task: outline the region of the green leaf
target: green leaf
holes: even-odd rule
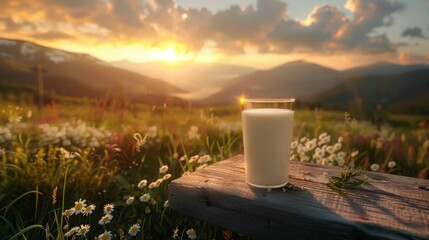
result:
[[[330,182],[326,185],[341,196],[346,196],[344,190],[343,192],[343,188],[347,188],[360,186],[368,181],[368,177],[363,179],[356,178],[361,175],[362,171],[361,169],[354,169],[350,168],[346,170],[344,170],[340,168],[339,171],[339,175],[341,176],[327,176],[329,181]]]

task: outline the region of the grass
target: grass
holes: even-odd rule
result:
[[[174,179],[242,152],[242,139],[239,107],[228,107],[204,109],[180,107],[136,105],[113,99],[84,100],[52,104],[45,107],[40,114],[34,105],[19,105],[0,104],[1,109],[6,110],[0,116],[0,207],[0,239],[65,239],[69,234],[79,239],[90,239],[111,235],[115,239],[186,239],[194,237],[194,231],[198,239],[207,239],[230,234],[208,223],[189,218],[171,210],[168,206],[168,183]],[[367,121],[347,119],[346,123],[344,113],[298,109],[295,116],[294,137],[291,156],[294,160],[341,166],[352,166],[375,171],[425,178],[429,177],[429,131],[424,116],[389,115],[379,132],[375,125]],[[106,204],[113,204],[113,211],[103,211]],[[101,225],[98,221],[107,216],[106,225]],[[91,208],[77,212],[81,205]]]

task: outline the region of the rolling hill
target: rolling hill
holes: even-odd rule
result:
[[[372,76],[391,75],[404,73],[419,70],[429,70],[429,66],[422,64],[417,64],[403,65],[386,62],[377,62],[377,63],[365,66],[357,67],[345,70],[341,73],[348,77],[365,76]]]
[[[326,108],[346,110],[352,108],[358,108],[362,111],[374,111],[377,105],[381,104],[386,111],[395,112],[419,114],[429,114],[429,70],[416,70],[404,73],[379,76],[366,76],[353,78],[338,85],[333,88],[326,91],[313,98],[313,102],[318,104]]]
[[[233,104],[237,102],[237,98],[243,95],[247,97],[256,98],[308,98],[316,94],[335,86],[342,81],[341,75],[338,71],[315,64],[304,61],[296,61],[284,64],[268,70],[258,71],[232,79],[225,85],[222,91],[209,97],[205,102],[213,104]]]
[[[349,110],[356,107],[369,112],[379,104],[389,111],[395,112],[429,114],[429,65],[401,65],[383,62],[342,71],[338,71],[305,61],[289,62],[267,70],[255,71],[251,68],[221,64],[209,64],[190,62],[177,63],[175,70],[160,63],[147,63],[143,65],[123,62],[128,68],[152,74],[164,71],[163,76],[170,76],[166,82],[117,67],[119,63],[112,65],[85,54],[78,54],[41,46],[25,41],[0,39],[0,92],[12,92],[19,96],[19,91],[35,95],[37,87],[37,74],[34,67],[41,63],[46,71],[44,73],[45,91],[61,96],[80,97],[103,97],[109,92],[142,102],[175,102],[183,104],[186,99],[197,105],[205,106],[237,104],[239,96],[255,98],[288,98],[293,97],[310,105],[333,109]],[[188,91],[182,90],[180,86],[185,87]]]
[[[112,66],[107,63],[86,54],[78,54],[41,46],[30,42],[17,40],[0,39],[0,84],[9,88],[14,86],[19,87],[26,86],[37,87],[37,75],[34,68],[40,63],[46,71],[44,75],[45,92],[54,92],[58,95],[77,97],[98,97],[103,96],[108,92],[112,91],[126,96],[130,99],[138,99],[144,101],[149,101],[156,99],[160,96],[171,96],[177,93],[184,93],[185,91],[175,86],[158,79],[152,78],[136,73]]]

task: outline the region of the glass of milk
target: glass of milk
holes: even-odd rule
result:
[[[245,175],[247,183],[254,187],[263,188],[276,188],[283,187],[288,181],[291,142],[293,126],[295,99],[243,99],[242,103],[243,143],[244,143]]]

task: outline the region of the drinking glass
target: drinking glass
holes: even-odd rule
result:
[[[242,103],[243,142],[244,146],[245,170],[245,175],[247,183],[252,186],[260,188],[277,188],[282,187],[288,183],[290,154],[293,125],[295,99],[245,99]]]

